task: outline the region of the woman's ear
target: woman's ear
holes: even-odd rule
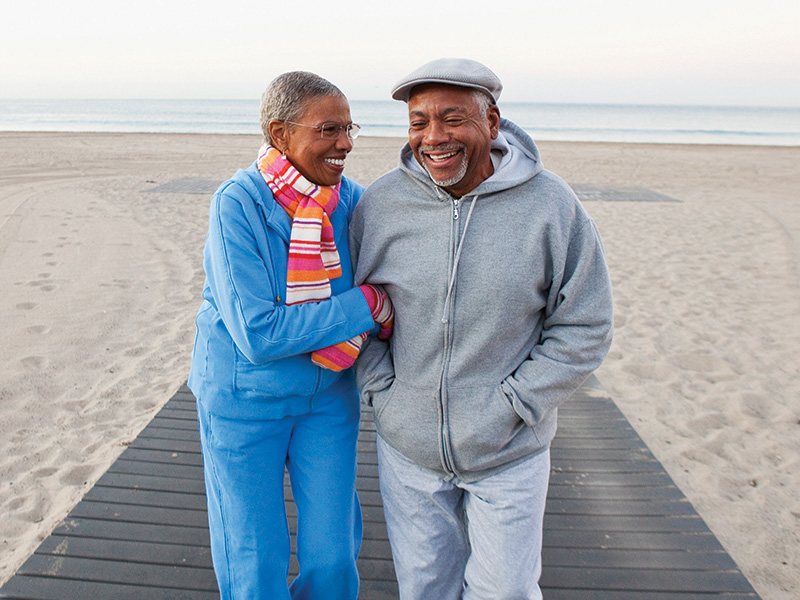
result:
[[[279,150],[281,153],[285,153],[288,146],[287,139],[287,128],[285,122],[274,119],[269,122],[268,127],[269,134],[272,141],[272,146]]]

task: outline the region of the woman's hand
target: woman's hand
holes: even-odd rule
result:
[[[353,365],[359,354],[363,341],[368,337],[366,332],[344,342],[314,351],[311,355],[311,361],[319,366],[327,368],[334,371],[340,371],[349,368]]]
[[[340,371],[348,368],[353,365],[359,354],[363,342],[367,336],[367,332],[349,340],[324,348],[314,351],[311,355],[311,361],[320,366],[336,371]],[[364,296],[368,304],[374,321],[380,325],[378,338],[384,340],[392,335],[394,316],[394,311],[390,299],[381,286],[366,284],[358,287]]]
[[[367,284],[359,286],[359,290],[363,293],[368,304],[374,321],[380,325],[380,329],[378,334],[378,338],[383,340],[387,339],[392,335],[394,320],[394,310],[390,299],[382,287],[377,285]]]

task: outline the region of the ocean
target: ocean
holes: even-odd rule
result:
[[[568,141],[757,145],[800,146],[800,107],[753,107],[530,103],[500,101],[499,105],[502,115],[519,125],[536,140]],[[211,134],[260,134],[258,100],[18,100],[0,99],[0,131],[107,132],[196,133]],[[407,119],[404,104],[393,101],[367,101],[351,100],[352,120],[362,125],[363,136],[406,137]]]

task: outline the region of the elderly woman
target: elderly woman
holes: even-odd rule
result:
[[[381,338],[391,334],[393,311],[382,290],[371,286],[353,287],[347,239],[347,223],[364,188],[342,175],[345,161],[360,127],[351,121],[348,102],[338,87],[310,72],[288,72],[273,80],[261,99],[261,123],[265,141],[254,163],[222,184],[212,199],[204,259],[206,276],[188,385],[197,397],[214,567],[223,599],[356,599],[358,592],[356,560],[361,540],[361,515],[355,490],[359,405],[351,366],[367,333],[378,323]],[[297,512],[296,550],[300,574],[287,586],[291,543],[284,503],[284,469],[288,471]]]

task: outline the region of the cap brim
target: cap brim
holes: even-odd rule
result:
[[[420,85],[431,83],[437,83],[457,87],[465,87],[482,91],[491,99],[493,103],[497,103],[491,92],[486,88],[482,86],[467,83],[455,82],[450,80],[431,78],[422,78],[403,83],[392,91],[391,97],[396,100],[401,101],[408,102],[413,88]]]

